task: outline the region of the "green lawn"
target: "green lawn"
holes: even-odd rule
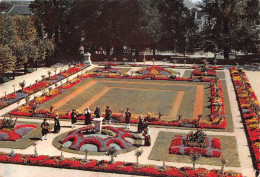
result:
[[[95,78],[90,78],[76,85],[70,89],[47,102],[40,106],[38,109],[46,109],[66,96],[69,95],[85,84],[93,80],[97,81],[97,83],[87,89],[76,97],[70,100],[58,109],[65,111],[73,109],[73,108],[78,109],[84,104],[89,101],[106,87],[112,87],[109,91],[99,99],[94,102],[90,107],[91,110],[94,110],[96,106],[100,106],[103,112],[105,108],[109,104],[115,114],[121,109],[131,108],[131,112],[135,114],[147,114],[147,112],[156,113],[162,111],[166,119],[172,107],[178,91],[183,91],[185,92],[177,115],[183,115],[184,118],[192,118],[194,105],[196,96],[196,85],[204,85],[203,113],[202,119],[208,120],[208,117],[211,112],[209,98],[211,94],[210,91],[209,83],[205,82],[192,82],[176,81],[144,80],[132,79],[134,80],[124,79],[117,79]],[[231,117],[231,113],[225,80],[222,80],[227,120],[227,130],[216,130],[219,131],[233,131],[233,123]]]
[[[172,140],[175,134],[176,135],[180,133],[169,132],[165,132],[161,131],[158,136],[151,152],[148,159],[152,160],[163,161],[171,162],[186,163],[191,163],[190,156],[186,155],[169,154],[169,148]],[[214,138],[219,138],[221,139],[222,149],[222,154],[228,161],[226,165],[226,166],[231,167],[240,167],[239,156],[237,150],[237,145],[236,138],[233,136],[208,136]],[[201,156],[201,157],[197,162],[198,164],[207,165],[212,165],[221,166],[221,163],[220,158],[215,158],[205,157]],[[183,135],[185,134],[180,134]]]
[[[120,108],[122,109],[126,109],[126,107],[130,108],[132,113],[139,114],[141,114],[149,112],[157,113],[160,111],[167,115],[169,114],[172,108],[173,102],[174,102],[176,98],[177,92],[170,90],[164,90],[166,91],[160,90],[161,91],[153,90],[131,89],[117,88],[113,88],[109,91],[102,97],[93,104],[92,107],[97,107],[95,106],[104,105],[102,106],[109,105],[113,111],[114,110],[116,111],[114,112],[119,112]]]
[[[72,94],[76,90],[85,84],[93,80],[99,81],[89,88],[70,100],[65,104],[58,109],[65,111],[70,110],[74,108],[78,109],[84,104],[89,101],[94,97],[106,87],[112,88],[104,95],[90,106],[91,110],[95,109],[96,106],[100,106],[104,112],[104,110],[106,105],[110,105],[113,112],[119,112],[120,109],[124,109],[129,107],[134,114],[147,114],[147,112],[156,113],[160,111],[167,117],[170,112],[176,99],[177,91],[185,91],[178,114],[180,114],[188,118],[192,118],[193,114],[193,109],[195,100],[196,92],[196,85],[201,83],[180,82],[150,81],[128,80],[116,79],[118,80],[108,79],[92,79],[90,78],[82,82],[40,106],[38,109],[46,109],[66,96]],[[203,83],[205,86],[205,97],[208,97],[209,90],[208,87],[208,83]],[[203,110],[205,117],[209,114],[209,109],[205,105]],[[207,104],[208,99],[204,98],[204,104]],[[121,81],[128,81],[126,82],[119,82]],[[188,85],[182,85],[184,84],[190,84]],[[111,81],[113,82],[106,82]]]

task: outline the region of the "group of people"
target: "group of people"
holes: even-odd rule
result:
[[[142,136],[144,136],[145,143],[143,143],[147,146],[150,146],[151,145],[151,141],[150,130],[149,125],[147,120],[144,120],[143,116],[140,113],[138,120],[138,124],[137,131],[138,133],[142,133]]]
[[[138,120],[138,127],[137,131],[138,133],[142,133],[142,136],[144,136],[146,146],[150,146],[151,144],[150,131],[148,122],[144,119],[142,115],[140,113]],[[41,125],[42,131],[42,136],[41,140],[45,140],[47,139],[47,135],[50,131],[50,128],[46,118],[44,120]],[[89,108],[90,107],[87,107],[84,112],[85,120],[84,124],[86,125],[90,125],[92,124],[91,119],[91,112]],[[125,127],[126,129],[130,129],[130,122],[132,114],[131,113],[129,108],[127,108],[125,114]],[[57,112],[56,115],[54,119],[54,133],[59,133],[61,128],[60,125],[59,119],[59,115]],[[110,124],[111,124],[111,120],[112,110],[108,107],[110,106],[106,106],[105,113],[105,124],[109,123]],[[71,127],[75,129],[75,124],[77,121],[78,114],[74,108],[71,113]],[[102,114],[100,107],[96,107],[95,111],[94,112],[95,118],[100,118]]]
[[[42,135],[41,140],[47,140],[47,135],[50,131],[50,127],[48,121],[47,123],[47,119],[44,119],[41,125],[42,131]],[[59,115],[57,112],[56,115],[54,119],[54,131],[52,132],[57,133],[61,132],[60,131],[60,127],[61,129],[59,119]]]

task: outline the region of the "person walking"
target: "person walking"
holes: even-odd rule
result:
[[[144,124],[143,116],[140,114],[138,120],[138,128],[137,132],[140,133],[142,133],[143,132]]]
[[[49,124],[47,123],[47,119],[44,119],[41,125],[42,131],[42,135],[41,140],[47,140],[47,135],[49,131]]]
[[[60,132],[60,128],[59,115],[57,112],[56,115],[54,119],[54,133],[59,133]]]
[[[110,108],[109,110],[109,106],[107,106],[105,112],[105,123],[106,125],[108,121],[109,123],[110,125],[111,123],[111,116],[112,112]]]
[[[95,118],[100,118],[101,116],[101,112],[100,107],[96,107],[95,111],[94,112]]]
[[[127,108],[125,114],[125,121],[126,127],[124,128],[130,129],[130,125],[131,113],[129,108]]]
[[[71,115],[71,127],[74,128],[75,128],[75,124],[77,121],[76,117],[77,119],[77,114],[75,109],[73,109]]]
[[[88,106],[85,110],[85,115],[84,113],[85,117],[85,125],[90,125],[91,123],[91,112]]]

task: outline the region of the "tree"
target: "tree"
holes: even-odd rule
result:
[[[201,155],[200,154],[196,152],[192,152],[190,156],[190,158],[193,164],[193,170],[195,170],[196,161],[200,159]]]
[[[168,0],[162,0],[159,4],[159,9],[162,16],[161,20],[162,22],[162,29],[163,35],[161,39],[160,43],[163,49],[167,49],[174,50],[177,52],[185,53],[187,42],[188,41],[190,36],[196,31],[196,26],[194,22],[194,14],[184,5],[183,0],[174,0],[176,1]]]
[[[224,58],[229,58],[229,53],[232,49],[244,51],[251,51],[256,48],[256,44],[259,32],[256,28],[259,23],[259,0],[202,0],[199,6],[202,10],[202,11],[206,16],[206,23],[203,30],[201,35],[203,43],[202,44],[204,50],[208,51],[212,51],[216,48],[224,51]]]
[[[13,41],[15,37],[16,33],[15,32],[15,25],[13,20],[10,16],[6,15],[2,15],[1,13],[0,18],[0,44],[5,45],[10,45]]]
[[[114,157],[117,157],[118,150],[113,146],[106,152],[106,156],[107,155],[111,157],[111,159],[110,163],[113,164],[114,162]]]
[[[162,14],[159,10],[158,2],[154,0],[142,0],[144,1],[140,1],[141,5],[142,11],[143,28],[146,34],[146,36],[148,43],[148,47],[151,47],[153,50],[153,56],[155,55],[155,51],[158,46],[163,34],[162,31],[162,20],[161,22]]]
[[[37,30],[41,38],[42,37],[46,34],[48,39],[52,39],[54,36],[54,41],[56,49],[61,46],[68,41],[74,39],[67,37],[71,37],[71,30],[68,30],[72,27],[72,23],[73,19],[72,20],[70,14],[72,7],[74,1],[70,0],[62,0],[64,1],[59,0],[47,1],[35,0],[30,4],[30,8],[37,20],[36,19]]]
[[[17,56],[14,56],[12,51],[10,47],[7,45],[2,45],[1,43],[0,48],[0,69],[1,73],[3,73],[9,70],[13,70],[15,69],[16,57]]]
[[[143,149],[138,149],[135,151],[135,155],[137,159],[137,165],[139,165],[139,158],[143,153]]]

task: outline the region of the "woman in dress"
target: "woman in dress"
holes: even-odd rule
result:
[[[85,125],[90,125],[91,123],[91,112],[88,106],[85,110]]]
[[[42,135],[41,140],[47,140],[47,135],[49,131],[49,124],[47,123],[47,119],[44,119],[41,125],[42,131]]]
[[[146,146],[150,146],[151,144],[150,130],[149,125],[145,128],[144,129],[144,133],[143,134],[145,141],[144,145]]]
[[[71,115],[71,125],[72,123],[71,127],[74,128],[75,128],[75,125],[74,125],[77,121],[76,117],[77,119],[77,114],[75,109],[73,109]]]
[[[144,127],[142,126],[144,126],[143,117],[140,113],[138,120],[138,131],[136,132],[141,133],[142,133]]]
[[[101,111],[99,107],[96,107],[96,108],[95,112],[94,110],[95,118],[100,118],[101,116]]]
[[[57,112],[56,115],[54,119],[54,133],[59,133],[60,132],[60,128],[59,115]]]

